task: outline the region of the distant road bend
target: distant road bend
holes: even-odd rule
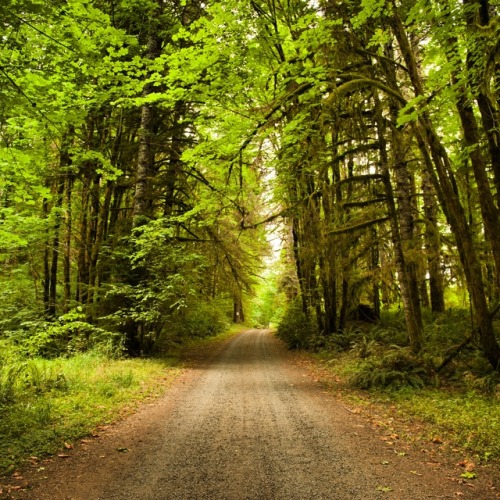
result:
[[[334,395],[316,382],[307,370],[290,361],[296,360],[269,331],[253,329],[238,335],[211,361],[201,360],[198,366],[188,369],[160,401],[145,406],[135,415],[120,423],[94,445],[61,462],[61,466],[23,498],[80,499],[170,499],[175,500],[222,499],[355,499],[388,498],[400,499],[451,498],[460,490],[462,498],[483,498],[446,478],[447,471],[423,463],[431,459],[417,452],[399,453],[382,440],[366,421],[334,400]]]

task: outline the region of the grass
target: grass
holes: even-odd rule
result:
[[[159,397],[181,372],[182,366],[181,356],[184,349],[203,348],[225,340],[245,327],[236,326],[218,336],[190,341],[176,352],[169,353],[172,357],[153,359],[109,359],[96,353],[79,354],[69,358],[17,360],[11,357],[0,366],[0,476],[10,473],[30,457],[40,458],[57,452],[73,441],[92,433],[100,426],[107,425],[131,411],[142,400]]]
[[[176,359],[132,359],[110,360],[96,354],[88,353],[68,358],[49,360],[36,358],[19,364],[10,374],[8,399],[0,407],[0,473],[8,473],[17,467],[22,460],[30,456],[40,457],[54,453],[67,443],[91,433],[97,426],[109,423],[115,419],[117,414],[123,413],[132,405],[146,398],[159,395],[164,389],[181,372]]]
[[[413,415],[430,424],[431,433],[427,433],[425,439],[432,439],[436,436],[441,436],[454,447],[461,448],[476,455],[481,459],[500,458],[500,445],[499,441],[500,431],[500,407],[498,399],[473,392],[454,389],[433,389],[429,388],[417,393],[396,393],[390,402],[395,402],[403,413]]]

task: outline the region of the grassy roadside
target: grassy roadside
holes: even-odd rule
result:
[[[352,386],[352,381],[359,369],[360,359],[351,353],[322,353],[313,355],[308,355],[328,387],[357,413],[363,413],[374,425],[387,429],[389,435],[399,435],[416,444],[422,449],[436,450],[439,448],[456,452],[477,462],[484,463],[500,459],[500,398],[498,393],[487,394],[464,383],[424,387],[405,387],[399,390],[373,388],[365,391]]]
[[[0,386],[0,475],[11,473],[25,460],[53,454],[72,446],[73,441],[96,432],[97,428],[122,418],[142,401],[160,396],[182,372],[184,352],[194,349],[212,348],[245,328],[239,325],[221,334],[210,338],[191,340],[186,344],[160,358],[148,359],[110,359],[96,353],[79,354],[72,357],[51,359],[33,358],[10,366]]]

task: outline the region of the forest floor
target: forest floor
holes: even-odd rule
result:
[[[390,426],[382,424],[376,415],[368,415],[333,390],[327,374],[305,355],[288,351],[268,330],[249,330],[223,342],[190,352],[186,369],[164,396],[154,402],[142,405],[136,413],[96,433],[63,453],[15,473],[8,485],[4,485],[0,498],[37,499],[191,499],[378,499],[472,498],[479,500],[500,498],[498,463],[491,462],[475,468],[476,479],[468,480],[461,477],[467,466],[458,454],[432,443],[425,449],[397,434],[397,421]]]

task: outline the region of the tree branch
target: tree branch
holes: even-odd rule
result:
[[[375,219],[351,226],[338,229],[332,230],[327,233],[329,235],[333,235],[344,234],[353,232],[378,224],[385,222],[390,219],[388,217],[384,217]]]

